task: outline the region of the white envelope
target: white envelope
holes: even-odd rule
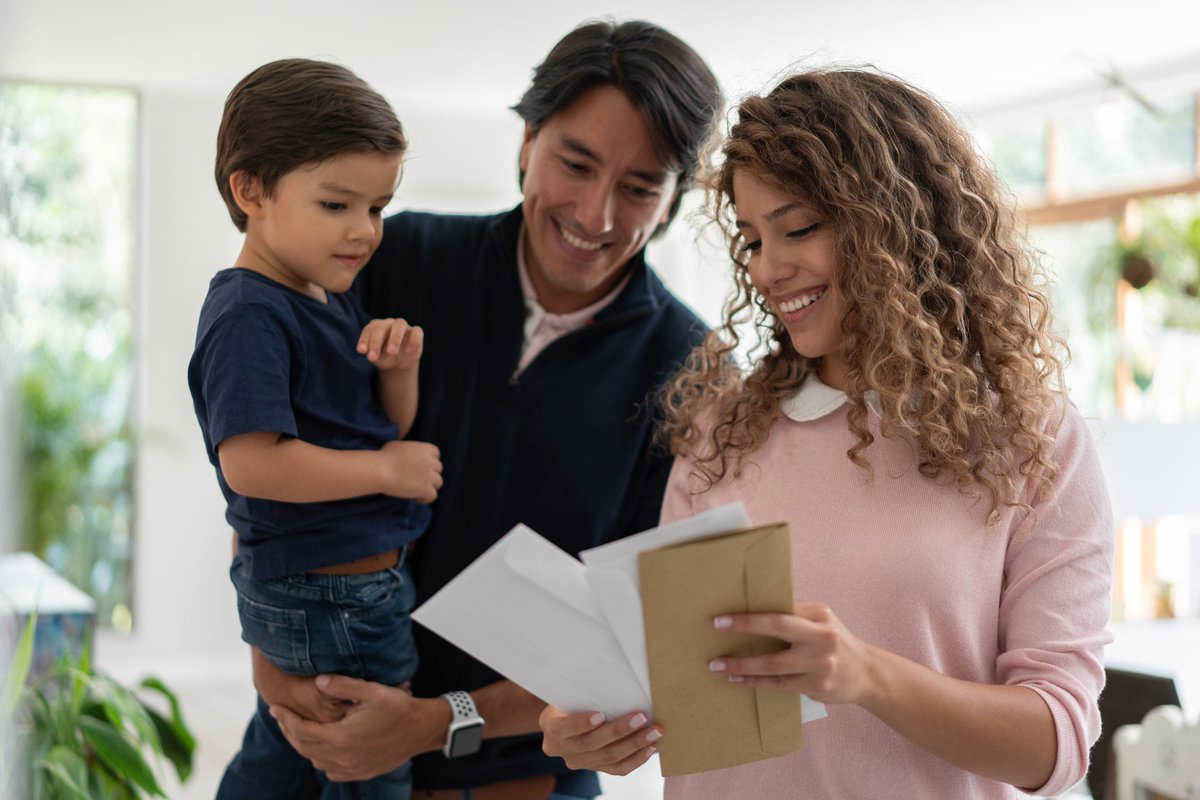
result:
[[[568,712],[600,710],[611,718],[635,710],[650,710],[649,692],[639,681],[602,614],[579,561],[523,525],[519,524],[413,613],[412,618],[545,701]]]
[[[646,695],[651,695],[641,598],[637,555],[644,551],[750,527],[751,523],[743,503],[737,501],[732,503],[637,534],[581,552],[580,556],[586,568],[585,574],[601,609]],[[827,717],[827,711],[823,704],[801,694],[801,720],[807,722]]]
[[[694,539],[749,527],[750,523],[743,503],[739,501],[715,509],[581,552],[580,557],[586,567],[585,574],[599,605],[647,696],[651,693],[641,601],[637,553]]]

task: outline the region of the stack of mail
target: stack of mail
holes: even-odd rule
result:
[[[580,553],[582,563],[521,524],[517,526],[413,613],[413,619],[552,705],[569,712],[600,710],[610,719],[635,710],[649,711],[668,731],[659,745],[664,776],[735,765],[790,752],[799,746],[800,723],[825,716],[824,706],[788,692],[731,686],[724,677],[708,673],[707,660],[718,655],[751,655],[782,647],[781,643],[712,630],[712,615],[748,611],[788,611],[791,601],[789,543],[786,525],[747,530],[749,522],[739,502]]]

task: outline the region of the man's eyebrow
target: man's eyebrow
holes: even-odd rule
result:
[[[582,141],[574,137],[565,135],[560,138],[563,146],[575,153],[587,159],[597,163],[603,163],[600,157]],[[661,169],[656,171],[638,170],[632,170],[629,174],[645,182],[655,185],[664,184],[669,173],[665,170]]]

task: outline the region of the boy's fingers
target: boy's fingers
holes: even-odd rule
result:
[[[405,321],[401,319],[397,319],[391,321],[384,334],[384,341],[388,353],[394,355],[400,352],[401,347],[404,345],[406,338],[410,331],[409,327]]]

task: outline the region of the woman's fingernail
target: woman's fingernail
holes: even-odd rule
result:
[[[636,729],[641,727],[647,723],[647,717],[643,714],[639,713],[630,720],[630,724],[631,728]]]
[[[726,668],[726,663],[720,659],[715,659],[710,661],[709,668],[711,672],[723,672]]]
[[[646,759],[653,755],[657,752],[657,748],[653,746],[649,746],[651,747],[646,748]]]
[[[645,737],[645,742],[651,743],[657,741],[662,737],[662,733],[657,729],[652,729]]]
[[[725,629],[731,627],[732,623],[732,617],[725,615],[713,618],[713,625],[715,629]]]
[[[594,714],[589,718],[590,724],[594,727],[598,726],[604,723],[606,718],[602,712],[598,712]]]
[[[730,675],[728,680],[732,683],[740,683],[744,682],[744,676],[738,675]]]

